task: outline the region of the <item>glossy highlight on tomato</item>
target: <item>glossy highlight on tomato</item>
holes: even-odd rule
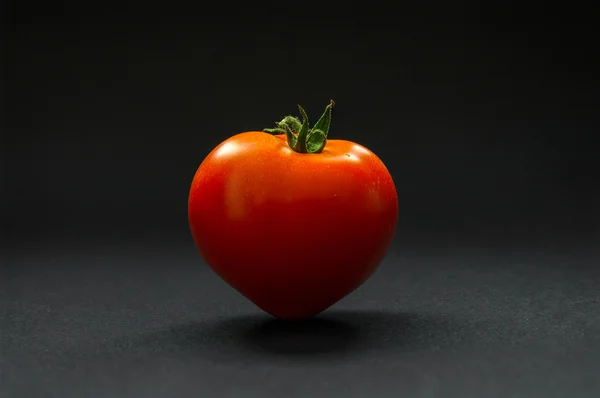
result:
[[[203,161],[194,175],[189,194],[188,211],[191,234],[201,255],[214,272],[262,310],[276,318],[297,319],[311,317],[325,310],[363,284],[374,272],[388,251],[394,235],[398,218],[398,198],[392,177],[381,160],[363,145],[343,140],[327,139],[333,101],[312,129],[308,129],[308,118],[300,106],[303,122],[290,116],[285,118],[273,129],[245,132],[232,136],[213,149]]]

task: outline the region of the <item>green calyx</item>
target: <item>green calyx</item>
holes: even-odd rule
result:
[[[293,116],[286,116],[281,121],[276,123],[277,127],[264,129],[263,131],[274,134],[285,134],[287,138],[287,142],[291,149],[299,153],[321,153],[326,144],[331,121],[331,111],[335,101],[331,100],[329,104],[320,118],[311,129],[309,127],[308,116],[303,108],[299,104],[298,107],[302,117],[302,122],[297,118]]]

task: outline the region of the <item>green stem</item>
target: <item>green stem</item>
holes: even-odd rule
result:
[[[304,109],[299,104],[298,107],[302,117],[302,123],[298,118],[291,116],[287,116],[277,123],[275,128],[267,128],[262,131],[270,133],[286,134],[287,141],[290,148],[299,153],[320,153],[325,147],[331,123],[331,112],[335,103],[332,99],[320,118],[315,124],[313,128],[309,128],[309,124],[308,117]]]

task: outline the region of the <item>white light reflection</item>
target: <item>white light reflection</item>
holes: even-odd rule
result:
[[[225,157],[229,157],[233,155],[237,154],[243,151],[244,146],[234,141],[231,141],[224,143],[213,153],[216,158]]]

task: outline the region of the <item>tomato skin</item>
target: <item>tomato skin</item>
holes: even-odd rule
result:
[[[398,198],[392,177],[380,159],[363,146],[344,140],[328,140],[324,150],[316,155],[294,152],[287,143],[285,136],[253,131],[238,134],[222,142],[202,162],[193,179],[189,195],[188,210],[191,233],[199,252],[213,271],[261,309],[277,318],[294,319],[311,317],[323,311],[363,284],[374,272],[390,247],[398,219]]]

